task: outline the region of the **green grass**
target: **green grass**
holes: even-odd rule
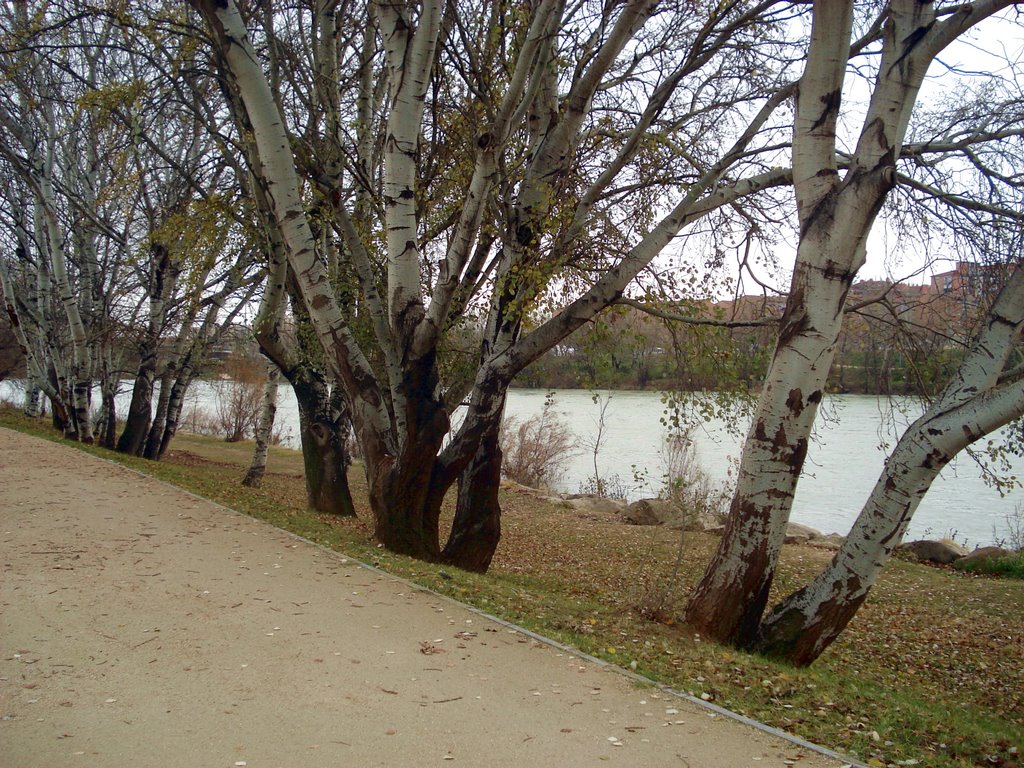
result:
[[[944,768],[990,765],[1019,768],[1024,735],[1024,581],[952,572],[894,560],[845,634],[810,669],[798,669],[704,641],[674,624],[672,618],[711,555],[716,539],[702,534],[686,534],[684,566],[678,583],[669,583],[679,535],[665,529],[624,526],[609,518],[583,515],[513,489],[503,491],[503,539],[490,573],[481,576],[413,560],[384,551],[372,540],[364,478],[358,467],[350,474],[359,519],[339,519],[312,513],[305,506],[300,454],[274,448],[262,489],[240,486],[253,446],[179,434],[164,462],[153,463],[83,446],[83,450],[122,463],[300,535],[648,677],[876,765],[914,764]],[[785,547],[776,582],[775,597],[806,582],[831,555],[808,547]],[[29,421],[12,409],[0,409],[0,424],[59,441],[44,423]]]
[[[1017,579],[1024,579],[1024,551],[1002,557],[983,560],[961,567],[964,571],[972,573],[989,575]]]

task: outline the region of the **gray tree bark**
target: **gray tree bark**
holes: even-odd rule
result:
[[[270,363],[267,370],[267,378],[264,389],[263,403],[259,421],[256,432],[254,455],[248,471],[242,481],[243,485],[250,487],[259,487],[265,474],[270,443],[276,417],[278,388],[280,377],[280,372],[276,365]]]

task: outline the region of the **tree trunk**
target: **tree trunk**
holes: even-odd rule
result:
[[[276,365],[270,364],[268,368],[264,394],[264,402],[256,432],[256,446],[250,467],[242,481],[243,486],[254,487],[259,487],[266,470],[268,451],[276,415],[278,386],[280,373]]]
[[[417,374],[408,375],[403,382],[403,400],[406,405],[405,417],[407,426],[404,443],[397,452],[384,451],[377,435],[366,435],[362,441],[367,471],[371,507],[374,514],[375,536],[391,551],[430,561],[438,561],[441,556],[438,530],[441,502],[456,478],[441,466],[438,456],[444,437],[449,432],[449,419],[443,404],[436,395],[436,371],[428,361],[423,361]]]
[[[99,418],[97,420],[99,431],[98,444],[105,449],[115,450],[116,420],[116,400],[115,396],[116,382],[105,381],[101,386],[102,405]]]
[[[147,459],[154,460],[158,459],[160,442],[166,423],[174,375],[175,364],[170,362],[160,378],[160,389],[157,404],[156,412],[153,417],[144,447],[141,455]]]
[[[902,437],[845,542],[826,569],[806,587],[789,596],[775,608],[763,624],[755,648],[761,652],[803,666],[810,664],[836,639],[863,603],[892,552],[901,542],[912,517],[929,488],[944,467],[964,448],[1024,413],[1024,382],[1018,380],[1012,384],[976,396],[964,405],[947,410],[940,406],[929,409]]]
[[[28,332],[22,320],[15,294],[15,287],[6,264],[0,259],[0,282],[4,303],[4,307],[14,334],[25,360],[26,380],[24,411],[27,416],[34,418],[42,415],[43,392],[53,398],[60,397],[51,385],[41,359],[36,353]],[[26,302],[29,306],[29,317],[38,317],[39,313],[34,311],[36,293],[29,290]],[[19,259],[25,259],[28,249],[19,245],[16,254]],[[39,327],[34,324],[34,336],[41,335]]]
[[[936,24],[932,4],[894,0],[883,38],[882,53],[869,104],[851,162],[842,176],[836,162],[837,133],[853,18],[853,3],[814,3],[810,46],[798,94],[793,136],[793,177],[800,231],[796,266],[775,353],[743,452],[735,494],[723,538],[685,612],[685,621],[717,641],[748,647],[756,641],[812,427],[834,352],[848,289],[865,259],[866,241],[874,220],[896,180],[895,165],[920,85],[932,59],[955,33],[951,24]]]
[[[685,618],[691,626],[715,640],[744,646],[753,642],[767,601],[797,484],[806,455],[809,436],[821,399],[841,324],[841,310],[854,273],[832,274],[810,268],[799,258],[774,357],[745,445],[729,516],[718,550],[687,606]],[[807,237],[801,248],[813,247]]]
[[[71,385],[70,389],[71,417],[65,425],[65,437],[87,443],[93,443],[93,437],[90,417],[89,396],[91,392],[91,382],[87,333],[79,309],[77,292],[71,285],[67,268],[64,239],[59,227],[51,182],[48,171],[41,180],[39,198],[39,203],[44,213],[52,274],[60,301],[64,308],[73,348]]]
[[[85,367],[76,363],[73,369],[76,373],[72,389],[73,419],[78,440],[87,444],[92,444],[94,440],[91,407],[92,380],[84,373]]]
[[[441,504],[447,491],[455,482],[459,472],[437,460],[444,437],[450,430],[451,424],[441,396],[434,356],[428,354],[408,364],[397,390],[396,402],[402,403],[403,413],[395,415],[395,422],[403,426],[401,441],[395,451],[375,433],[360,435],[366,461],[376,537],[391,551],[435,562],[441,557],[438,529]]]
[[[1024,272],[1018,267],[996,300],[970,351],[939,398],[910,426],[900,439],[849,535],[829,566],[806,587],[786,598],[762,624],[756,646],[759,651],[802,665],[810,664],[833,642],[861,606],[895,547],[901,542],[911,518],[936,477],[955,455],[972,443],[1024,414],[1024,382],[1019,373],[1002,374],[1008,357],[1014,354],[1024,320]]]
[[[49,395],[51,403],[51,418],[53,427],[63,434],[67,433],[71,419],[71,415],[66,405],[66,391],[61,388],[61,378],[52,360],[48,366],[47,375],[51,392],[54,393]]]
[[[300,430],[308,504],[315,511],[343,516],[355,516],[355,510],[348,483],[347,470],[351,462],[347,448],[347,440],[351,427],[350,414],[339,393],[334,398],[326,382],[318,372],[311,372],[307,367],[306,374],[302,379],[296,378],[292,383],[299,409]]]
[[[171,387],[164,426],[155,455],[146,457],[159,460],[163,457],[178,428],[187,390],[194,379],[195,371],[190,359],[186,361]]]
[[[155,345],[146,342],[141,351],[141,360],[133,387],[131,399],[124,428],[117,443],[116,451],[131,455],[142,456],[153,417],[152,408],[152,398],[156,374],[157,360]]]
[[[374,535],[385,547],[393,552],[436,563],[441,559],[438,528],[441,504],[449,484],[440,479],[436,464],[436,446],[420,444],[411,448],[407,446],[403,452],[402,461],[386,460],[385,465],[368,471],[370,478],[370,502],[374,517]]]
[[[347,470],[352,461],[348,451],[348,440],[352,427],[352,413],[342,390],[336,382],[332,391],[327,382],[327,378],[319,363],[319,356],[303,342],[308,336],[301,331],[308,328],[309,318],[298,294],[285,286],[292,281],[280,242],[271,236],[269,276],[258,316],[254,325],[255,337],[263,352],[271,362],[270,375],[283,374],[292,386],[299,409],[300,431],[308,505],[317,511],[344,516],[355,516],[355,511],[348,483]],[[282,327],[284,297],[287,292],[292,292],[293,314],[298,332],[285,331]]]
[[[26,386],[25,394],[24,409],[25,415],[32,418],[36,418],[41,415],[42,407],[42,390],[37,386],[30,382]]]
[[[497,420],[484,435],[472,460],[460,476],[456,512],[448,542],[443,552],[443,560],[465,570],[484,573],[488,570],[501,536],[501,512],[498,496],[500,486],[502,455],[499,443],[500,420]]]
[[[176,287],[178,271],[171,260],[169,249],[155,240],[150,247],[149,320],[139,348],[140,360],[124,429],[117,444],[118,452],[142,456],[153,418],[152,407],[153,388],[156,376],[161,330],[165,325],[167,304]]]

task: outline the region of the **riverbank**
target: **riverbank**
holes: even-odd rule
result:
[[[481,576],[448,571],[385,553],[371,541],[366,520],[338,521],[309,514],[304,508],[300,456],[277,449],[271,455],[270,474],[261,490],[249,490],[238,484],[252,447],[182,435],[168,461],[157,464],[128,459],[127,464],[419,582],[424,585],[671,686],[859,758],[868,764],[938,766],[1017,765],[1020,757],[1010,750],[1024,743],[1024,582],[964,576],[904,562],[894,562],[845,636],[811,669],[796,670],[691,638],[672,624],[673,606],[696,579],[716,540],[696,533],[686,538],[681,581],[666,591],[679,535],[663,529],[625,526],[610,516],[582,515],[513,490],[503,493],[504,536],[491,573]],[[824,563],[829,553],[803,547],[786,547],[776,593],[795,588]],[[0,424],[39,430],[10,410],[0,411]],[[367,510],[362,474],[353,472],[357,508]]]
[[[885,462],[886,451],[879,449],[883,443],[890,448],[916,412],[913,400],[893,402],[869,396],[830,396],[825,399],[792,513],[792,520],[827,533],[845,533],[856,519]],[[665,482],[665,405],[657,392],[602,392],[607,407],[597,463],[603,484],[631,500],[657,495]],[[980,468],[965,453],[943,470],[926,495],[910,523],[907,540],[950,538],[971,549],[1001,541],[1021,502],[1021,490],[1003,495],[984,480]],[[596,438],[599,409],[590,391],[564,390],[555,393],[552,413],[570,433],[574,446],[550,484],[559,492],[580,493],[593,485],[594,457],[591,448]],[[723,418],[714,418],[691,431],[697,462],[716,487],[731,487],[747,424],[743,419],[731,425]],[[188,394],[182,430],[192,431],[218,411],[218,400],[225,395],[225,388],[197,381]],[[289,447],[298,448],[299,420],[297,405],[291,387],[280,388],[275,428]],[[548,401],[547,391],[512,389],[507,398],[506,415],[521,422],[540,414]],[[1008,453],[1003,474],[1024,476],[1024,462]],[[0,382],[0,398],[19,403],[10,382]],[[125,387],[118,400],[118,413],[127,413],[130,387]]]

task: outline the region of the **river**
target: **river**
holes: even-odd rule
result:
[[[854,520],[880,472],[886,455],[882,445],[894,445],[898,430],[916,415],[914,401],[902,401],[906,414],[894,413],[885,399],[872,396],[840,395],[826,398],[821,421],[811,445],[793,509],[792,519],[823,531],[844,533]],[[616,481],[631,499],[656,494],[664,474],[664,406],[659,393],[619,391],[599,393],[607,402],[602,442],[597,459],[602,479]],[[1013,515],[1022,498],[1022,490],[1003,496],[984,482],[979,466],[964,453],[940,475],[917,512],[908,532],[908,539],[951,537],[970,546],[986,544],[1005,535],[1007,517]],[[553,393],[553,409],[574,435],[575,450],[552,485],[558,491],[579,492],[594,472],[591,446],[597,432],[599,409],[591,392],[583,390],[558,390]],[[699,463],[717,485],[727,484],[740,450],[742,434],[730,433],[723,421],[715,419],[691,431]],[[542,390],[515,389],[510,392],[506,414],[523,419],[542,412],[548,393]],[[277,425],[287,444],[297,447],[298,419],[294,398],[289,387],[281,386]],[[217,387],[204,381],[195,385],[184,410],[197,407],[212,409]],[[1,382],[0,397],[16,401],[21,395],[16,382]],[[129,396],[126,390],[119,399],[119,413],[126,412]]]
[[[793,508],[792,519],[826,532],[847,532],[881,472],[886,455],[881,445],[894,446],[899,430],[921,411],[912,400],[900,403],[908,413],[893,413],[886,399],[867,395],[839,395],[826,398],[815,437],[811,444]],[[907,539],[952,537],[971,546],[989,543],[1005,534],[1008,518],[1024,498],[1021,489],[1002,497],[997,490],[985,484],[979,466],[964,453],[942,472],[916,512]],[[656,487],[665,470],[662,456],[665,428],[661,423],[665,413],[660,394],[648,392],[601,392],[602,397],[611,397],[605,412],[605,435],[598,457],[598,469],[604,477],[616,474],[627,484],[632,482],[635,468],[648,473]],[[740,450],[745,423],[740,425],[740,434],[730,433],[722,420],[715,419],[691,432],[700,464],[717,484],[728,483]],[[597,430],[599,408],[589,391],[563,390],[554,392],[554,408],[575,433],[581,446],[591,445]],[[556,486],[559,490],[576,492],[593,472],[593,453],[584,447],[568,462]],[[508,413],[527,417],[543,410],[546,393],[539,390],[512,390],[508,403]],[[633,487],[629,495],[635,498],[650,490]]]

